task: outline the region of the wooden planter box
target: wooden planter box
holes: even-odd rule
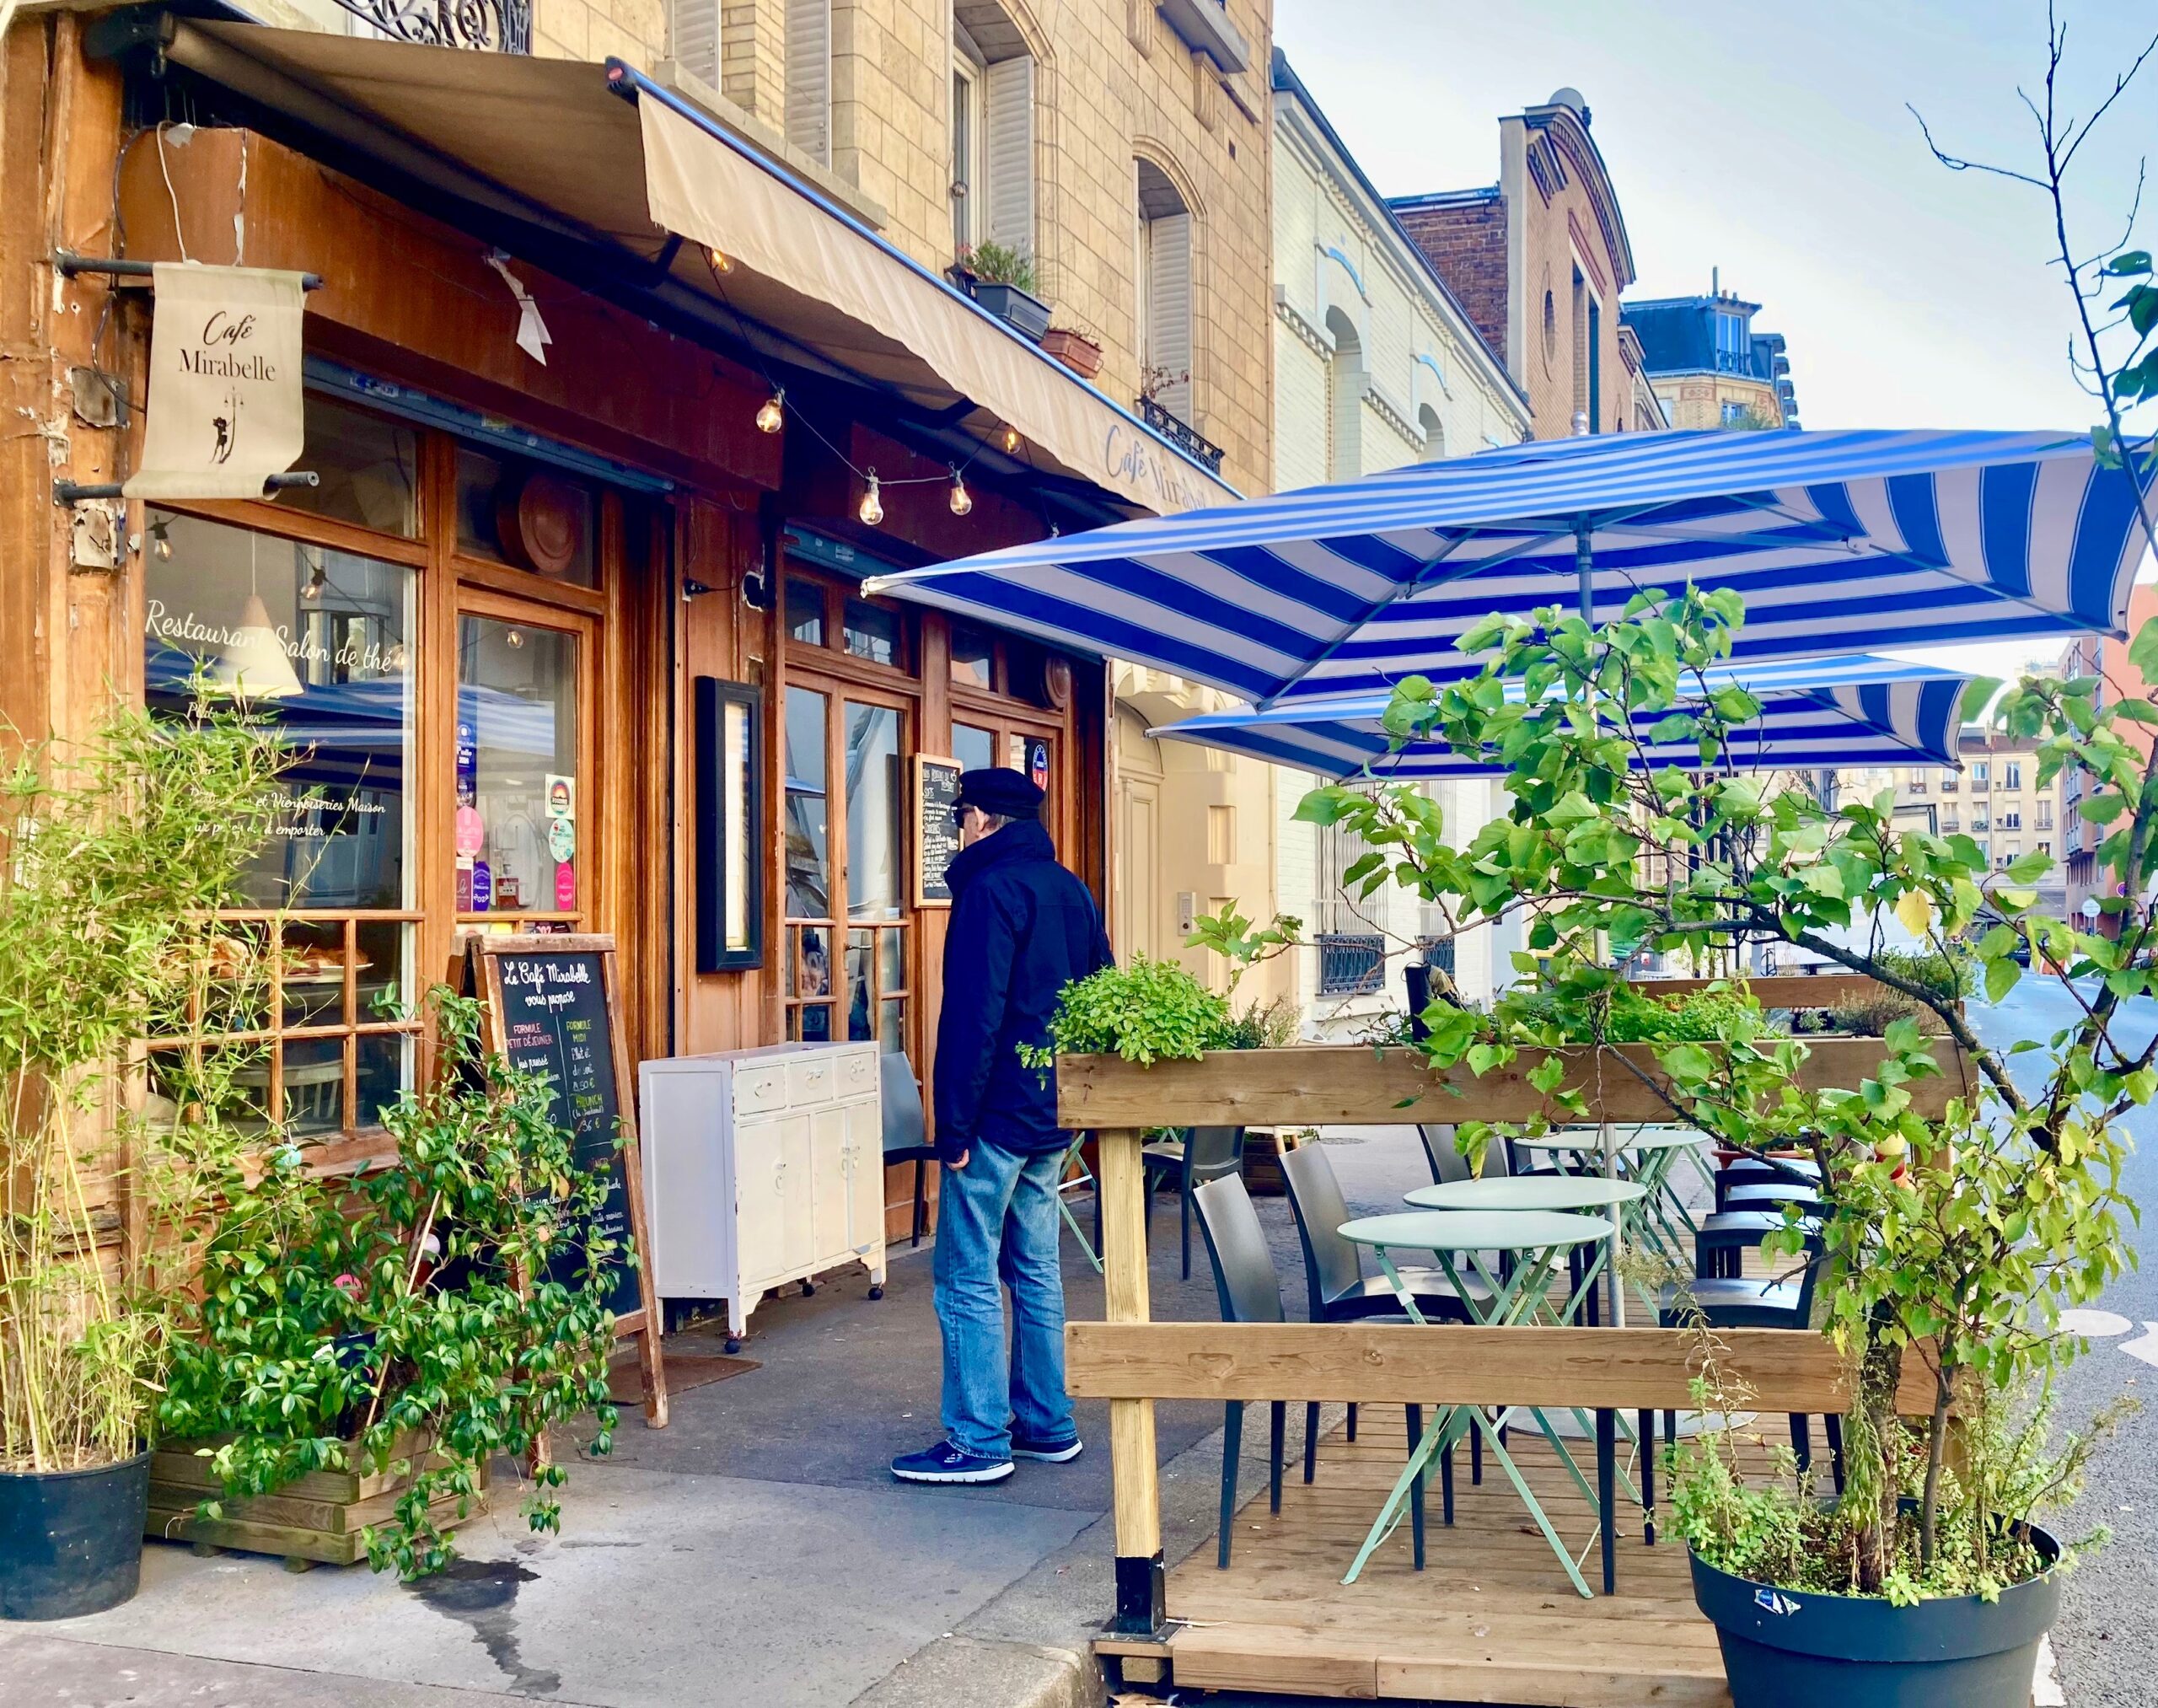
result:
[[[1091,379],[1098,372],[1103,356],[1102,346],[1071,329],[1050,327],[1039,340],[1044,351],[1082,377]]]
[[[317,1471],[304,1474],[273,1494],[239,1498],[225,1496],[208,1458],[198,1456],[197,1448],[219,1442],[189,1440],[166,1443],[153,1453],[146,1533],[151,1537],[284,1556],[289,1566],[299,1562],[347,1565],[366,1556],[361,1531],[391,1519],[397,1502],[419,1472],[428,1439],[415,1436],[400,1443],[389,1467],[379,1473]],[[460,1522],[454,1494],[436,1501],[430,1511],[437,1523],[447,1526]],[[464,1517],[475,1517],[488,1508],[488,1475],[483,1462],[478,1490],[470,1501]],[[213,1520],[200,1517],[196,1508],[207,1498],[222,1501],[224,1517]],[[397,1474],[395,1464],[408,1458],[412,1463],[405,1475]],[[428,1453],[428,1464],[447,1464],[444,1456]]]

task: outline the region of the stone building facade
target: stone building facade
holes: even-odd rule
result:
[[[1639,367],[1623,341],[1618,299],[1636,277],[1635,264],[1615,191],[1590,129],[1591,111],[1577,90],[1562,88],[1547,103],[1500,120],[1500,178],[1493,186],[1398,197],[1390,204],[1399,222],[1474,317],[1476,325],[1529,399],[1534,438],[1557,438],[1578,431],[1619,432],[1647,425],[1635,391]]]
[[[2055,880],[2064,886],[2064,906],[2080,924],[2083,904],[2101,899],[2106,889],[2096,862],[2096,850],[2112,829],[2086,819],[2080,808],[2085,797],[2099,790],[2096,780],[2080,767],[2070,767],[2059,778],[2062,834],[2055,849],[2063,866]],[[2098,703],[2102,706],[2126,696],[2143,695],[2150,689],[2128,657],[2129,641],[2090,634],[2069,642],[2053,671],[2065,681],[2090,675],[2098,678]],[[2158,584],[2139,583],[2131,591],[2127,629],[2131,638],[2146,623],[2158,617]],[[2147,756],[2155,738],[2150,726],[2124,718],[2115,726],[2124,740]]]
[[[1624,305],[1626,330],[1638,339],[1646,373],[1672,427],[1701,429],[1798,427],[1801,422],[1785,337],[1780,334],[1756,330],[1752,324],[1761,306],[1720,288],[1719,282],[1706,296],[1643,300]]]

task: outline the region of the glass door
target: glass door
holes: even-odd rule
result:
[[[505,926],[517,931],[573,932],[582,928],[590,911],[594,809],[588,797],[591,735],[588,676],[593,666],[593,624],[556,610],[524,607],[512,599],[470,601],[459,613],[454,817],[455,905],[459,925]]]

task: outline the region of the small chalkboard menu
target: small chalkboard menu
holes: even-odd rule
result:
[[[518,1069],[545,1076],[552,1082],[556,1121],[573,1135],[573,1155],[581,1169],[606,1169],[609,1183],[598,1226],[622,1250],[650,1251],[631,1104],[621,1095],[628,1079],[626,1044],[620,1029],[616,945],[609,935],[481,935],[469,939],[475,986],[486,1006],[489,1048]],[[617,1262],[605,1289],[619,1335],[638,1340],[648,1423],[664,1427],[668,1408],[658,1342],[660,1324],[647,1265]],[[582,1262],[582,1253],[564,1253],[549,1267],[555,1279],[571,1283]]]
[[[952,814],[964,766],[955,759],[920,755],[914,757],[914,800],[916,831],[915,906],[950,905],[951,894],[944,877],[947,867],[960,850],[958,829]]]

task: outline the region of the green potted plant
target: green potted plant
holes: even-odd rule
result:
[[[318,1178],[295,1147],[274,1152],[266,1168],[234,1177],[202,1254],[200,1291],[185,1308],[160,1420],[171,1435],[152,1512],[172,1533],[343,1563],[359,1556],[411,1578],[438,1570],[453,1556],[452,1529],[483,1497],[491,1458],[536,1459],[525,1512],[534,1530],[558,1531],[563,1470],[544,1453],[547,1430],[591,1410],[598,1421],[589,1451],[606,1453],[616,1417],[607,1386],[614,1319],[606,1305],[613,1265],[636,1259],[599,1231],[608,1177],[576,1164],[572,1137],[554,1121],[549,1082],[482,1050],[479,1003],[438,990],[436,1077],[382,1114],[397,1151],[391,1167],[352,1181]],[[315,1480],[306,1523],[277,1493],[303,1477]]]
[[[221,1018],[255,1012],[263,987],[256,938],[218,921],[282,801],[274,740],[236,713],[204,710],[191,719],[158,725],[140,709],[115,712],[79,746],[26,747],[0,779],[0,1617],[40,1620],[96,1612],[132,1597],[137,1582],[156,1401],[169,1378],[184,1289],[215,1192],[252,1141],[232,1119],[255,1048],[183,1047],[142,1056],[143,1041],[214,1032]],[[113,1212],[116,1185],[139,1211],[124,1233]],[[116,1089],[148,1077],[157,1094],[121,1099]]]
[[[956,269],[968,278],[965,288],[987,310],[1002,319],[1031,341],[1039,343],[1049,329],[1050,306],[1036,296],[1037,277],[1033,260],[1023,249],[984,240],[962,251]]]
[[[1378,853],[1363,884],[1403,883],[1462,924],[1523,914],[1533,980],[1505,994],[1488,1018],[1434,1003],[1422,1048],[1437,1066],[1501,1067],[1526,1045],[1650,1039],[1671,1116],[1752,1156],[1805,1155],[1820,1169],[1826,1267],[1821,1322],[1852,1370],[1843,1494],[1828,1500],[1782,1476],[1750,1482],[1714,1437],[1680,1450],[1675,1491],[1703,1608],[1719,1625],[1737,1708],[1835,1697],[1849,1704],[1923,1700],[2024,1708],[2035,1646],[2058,1605],[2056,1566],[2075,1552],[2036,1522],[2071,1490],[2088,1442],[2048,1445],[2045,1384],[2075,1348],[2052,1327],[2059,1308],[2092,1300],[2122,1268],[2119,1114],[2158,1094],[2152,1049],[2112,1034],[2118,1002],[2158,986],[2158,905],[2145,900],[2158,867],[2158,769],[2117,728],[2122,719],[2158,722],[2148,700],[2097,704],[2097,683],[2027,679],[2004,694],[1995,714],[2035,745],[2041,782],[2074,763],[2101,780],[2094,819],[2117,827],[2097,851],[2109,932],[2039,917],[2030,885],[2051,863],[2032,855],[1996,873],[1973,840],[1898,829],[1891,796],[1830,807],[1796,790],[1770,796],[1722,760],[1732,732],[1758,712],[1743,690],[1722,690],[1677,712],[1678,684],[1727,654],[1742,614],[1734,594],[1688,592],[1594,631],[1557,608],[1486,620],[1462,645],[1487,656],[1480,675],[1441,689],[1415,678],[1397,688],[1388,724],[1406,739],[1439,735],[1463,753],[1495,746],[1510,765],[1508,811],[1457,849],[1415,785],[1327,786],[1305,799],[1302,818],[1353,826]],[[1882,1063],[1861,1085],[1828,1089],[1807,1082],[1805,1043],[1771,1028],[1741,982],[1675,1006],[1646,1002],[1613,969],[1645,949],[1670,952],[1785,943],[1875,980],[1914,1007],[1883,1027]],[[2060,1035],[2013,1047],[2044,1054],[2020,1083],[1969,1025],[1951,947],[1984,912],[1999,920],[1970,948],[1969,969],[1996,1001],[2024,977],[2023,959],[2100,986]],[[1548,1058],[1547,1115],[1516,1128],[1463,1124],[1465,1148],[1583,1116],[1586,1101]],[[1940,1067],[1943,1037],[1969,1062],[1973,1082],[1935,1117],[1917,1114],[1908,1087]],[[1894,916],[1951,972],[1865,949],[1867,920]],[[1649,769],[1643,742],[1697,739],[1699,768]],[[1907,1363],[1930,1373],[1931,1412],[1915,1421],[1898,1415]],[[2158,624],[2131,647],[2135,665],[2158,680]],[[1771,1253],[1801,1261],[1796,1212]],[[1532,685],[1525,701],[1505,698],[1511,678]]]

